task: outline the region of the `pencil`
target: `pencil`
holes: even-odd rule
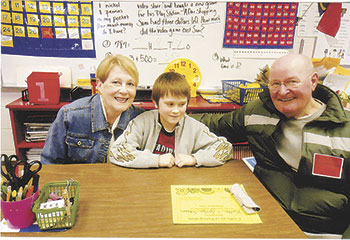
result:
[[[32,184],[28,190],[27,195],[26,193],[26,198],[30,197],[32,195],[34,188],[34,187]]]
[[[21,186],[18,191],[17,197],[16,200],[18,201],[22,200],[23,188],[22,186]]]
[[[11,186],[8,186],[7,194],[6,201],[9,202],[10,201],[11,191]]]
[[[34,176],[32,177],[31,177],[27,184],[28,186],[28,190],[32,185],[32,184]]]
[[[22,197],[24,200],[26,197],[26,196],[28,189],[28,185],[26,184],[23,190]]]

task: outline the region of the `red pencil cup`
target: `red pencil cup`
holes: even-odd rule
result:
[[[34,222],[35,216],[33,212],[32,211],[32,207],[39,194],[39,190],[38,190],[31,196],[26,198],[26,199],[18,201],[10,201],[12,202],[1,201],[1,209],[3,213],[5,219],[9,227],[13,229],[20,229],[25,228],[33,224]]]

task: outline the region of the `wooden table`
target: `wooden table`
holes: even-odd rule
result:
[[[180,238],[307,238],[304,234],[279,205],[263,186],[241,161],[235,160],[219,167],[209,168],[204,167],[198,168],[194,167],[180,168],[174,167],[170,169],[133,169],[123,168],[110,164],[48,165],[42,167],[40,181],[40,188],[45,183],[52,181],[60,181],[72,178],[80,182],[80,193],[78,215],[74,227],[64,232],[16,233],[2,233],[2,236],[41,237],[125,237]],[[263,224],[235,224],[201,225],[176,225],[172,223],[172,210],[170,185],[230,185],[234,183],[241,183],[255,202],[261,207],[260,216]]]

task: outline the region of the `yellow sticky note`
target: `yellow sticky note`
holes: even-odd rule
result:
[[[66,26],[65,21],[65,17],[60,15],[54,15],[54,22],[55,26]]]
[[[24,1],[25,3],[25,8],[27,12],[37,12],[37,7],[36,3],[38,2],[35,1]]]
[[[92,15],[92,5],[90,4],[81,4],[81,7],[82,15]]]
[[[53,3],[53,13],[56,14],[64,14],[65,12],[63,3]]]
[[[80,23],[82,27],[91,27],[91,17],[87,16],[80,16]]]
[[[14,29],[14,36],[19,37],[25,37],[25,30],[24,26],[16,26],[15,24]]]
[[[81,38],[86,39],[91,39],[92,37],[92,33],[90,28],[81,28]]]
[[[41,25],[44,26],[52,26],[52,20],[51,15],[42,15],[40,16],[41,18]]]
[[[79,23],[78,16],[67,16],[67,23],[69,27],[79,27]]]
[[[39,38],[39,36],[38,27],[31,27],[27,26],[27,31],[28,37],[33,38]]]
[[[23,13],[18,13],[12,12],[12,20],[14,24],[22,24],[23,26]]]
[[[1,3],[1,10],[9,10],[10,8],[9,1],[7,0],[2,0]]]
[[[12,25],[2,24],[1,29],[1,33],[2,35],[11,36],[13,35],[12,26],[10,26]]]
[[[67,4],[68,14],[73,15],[79,15],[79,5],[75,3],[69,3]]]
[[[50,14],[51,12],[50,2],[39,2],[39,8],[41,13],[46,13]]]
[[[39,18],[37,14],[27,14],[27,17],[28,25],[34,25],[38,26],[39,24]]]
[[[11,14],[8,12],[2,12],[1,15],[1,23],[6,23],[10,24],[11,22]]]
[[[70,28],[66,29],[68,30],[68,35],[69,39],[78,39],[80,38],[79,29],[77,28]]]
[[[91,86],[90,81],[90,79],[77,79],[77,86],[81,86],[79,87],[86,86]]]
[[[173,224],[231,224],[235,223],[250,224],[263,223],[257,213],[253,214],[246,214],[229,190],[232,185],[171,185],[171,192],[173,216]]]
[[[20,0],[12,0],[11,3],[12,11],[16,11],[23,12],[23,8],[22,1]]]
[[[7,36],[3,35],[1,39],[1,46],[8,47],[14,47],[13,42],[13,37],[11,36]]]
[[[67,39],[68,35],[67,37],[67,33],[66,28],[55,28],[55,34],[57,39]]]

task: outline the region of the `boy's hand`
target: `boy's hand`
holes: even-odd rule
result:
[[[166,153],[168,154],[159,155],[159,167],[166,167],[170,168],[174,166],[175,160],[174,156],[170,153]]]
[[[192,166],[196,164],[197,162],[195,158],[193,156],[184,154],[178,154],[177,156],[176,154],[175,164],[179,167],[188,166]]]

